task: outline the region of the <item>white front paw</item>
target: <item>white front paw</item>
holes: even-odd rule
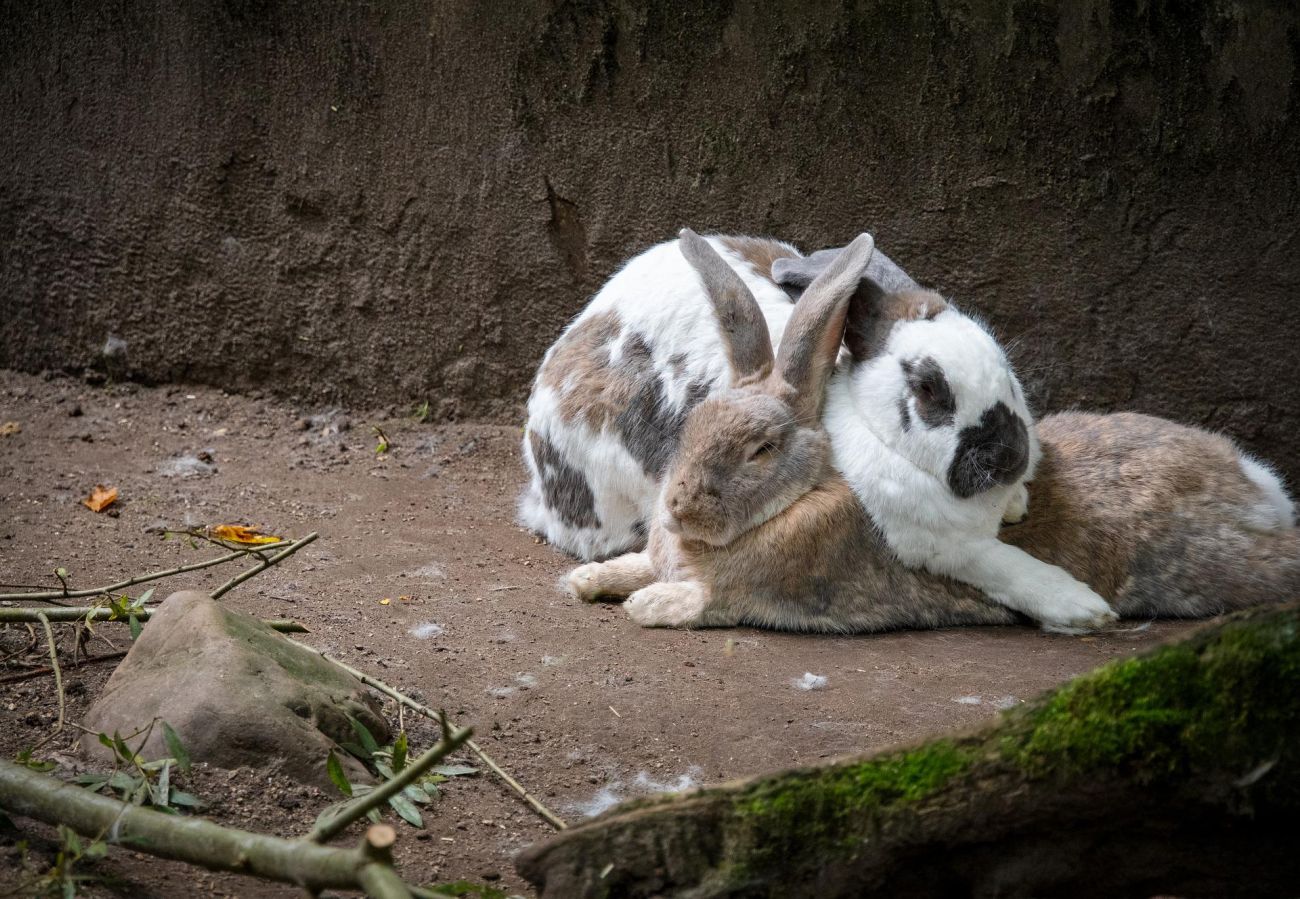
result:
[[[631,621],[646,627],[686,627],[700,622],[706,602],[704,591],[696,585],[686,583],[655,583],[634,592],[624,606]]]
[[[1078,634],[1108,626],[1117,620],[1117,614],[1103,598],[1083,584],[1068,577],[1057,584],[1045,585],[1042,601],[1035,614],[1045,631]]]
[[[1011,492],[1003,511],[1002,524],[1014,524],[1024,521],[1028,514],[1028,505],[1029,495],[1027,485],[1022,482],[1015,485]]]
[[[571,571],[562,582],[563,587],[569,595],[584,602],[594,602],[602,596],[600,584],[600,573],[604,563],[594,562],[579,566]]]

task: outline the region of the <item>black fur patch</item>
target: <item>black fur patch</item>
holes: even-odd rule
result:
[[[967,498],[994,487],[1012,483],[1025,472],[1029,459],[1029,438],[1026,423],[1001,401],[984,412],[978,424],[966,428],[961,431],[957,450],[947,476],[949,487],[958,497]]]
[[[918,417],[931,428],[952,424],[955,418],[956,400],[941,366],[930,356],[916,362],[904,361],[900,363],[908,385],[916,400]]]
[[[906,433],[910,430],[911,424],[911,419],[906,396],[899,396],[898,405],[902,430]]]
[[[584,475],[566,462],[550,442],[534,431],[530,431],[529,438],[534,460],[540,473],[541,481],[547,506],[555,511],[568,526],[579,528],[599,528],[601,523],[594,507],[594,497]]]
[[[694,381],[688,385],[686,398],[681,408],[674,410],[668,404],[661,381],[653,370],[650,348],[639,335],[633,334],[625,342],[620,365],[634,369],[637,387],[628,404],[615,418],[615,425],[628,449],[647,474],[656,479],[662,475],[678,446],[683,425],[688,413],[709,394],[709,384]]]

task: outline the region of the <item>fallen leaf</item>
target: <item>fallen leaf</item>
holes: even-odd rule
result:
[[[7,421],[0,424],[0,437],[6,437],[18,434],[21,430],[21,426],[19,422],[15,421]]]
[[[391,599],[387,597],[380,599],[378,604],[384,605],[388,605],[391,603]]]
[[[119,495],[118,487],[110,487],[100,484],[93,488],[90,495],[80,502],[95,513],[102,512],[117,500]]]
[[[268,535],[255,528],[236,525],[218,525],[210,528],[210,535],[216,539],[236,543],[252,545],[270,544],[280,542],[283,538],[278,536]]]
[[[410,595],[401,595],[398,597],[399,601],[408,603],[412,601],[413,597]]]

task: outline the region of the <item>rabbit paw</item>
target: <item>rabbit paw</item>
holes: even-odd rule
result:
[[[1096,630],[1113,624],[1118,618],[1117,614],[1103,598],[1083,584],[1072,579],[1067,583],[1052,586],[1044,592],[1045,599],[1041,603],[1035,614],[1044,630],[1057,633],[1076,634]]]
[[[608,594],[602,588],[600,575],[605,563],[594,562],[582,565],[574,569],[566,575],[562,582],[563,589],[571,596],[581,601],[591,603]]]
[[[708,599],[707,594],[699,585],[688,583],[656,583],[634,592],[625,604],[625,608],[632,621],[645,627],[687,627],[700,622]]]
[[[1027,485],[1023,482],[1017,484],[1013,489],[1004,508],[1002,516],[1002,524],[1010,525],[1020,523],[1028,517],[1028,505],[1029,497]]]

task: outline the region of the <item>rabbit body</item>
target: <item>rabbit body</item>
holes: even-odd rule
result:
[[[559,548],[582,559],[600,558],[645,545],[648,523],[665,469],[674,452],[686,414],[707,395],[730,384],[730,371],[719,325],[697,275],[672,240],[653,247],[632,259],[606,283],[544,356],[529,401],[523,454],[531,480],[520,502],[521,522]],[[749,238],[713,237],[706,238],[738,274],[757,301],[773,345],[778,344],[793,307],[789,294],[770,279],[764,260],[800,255],[786,243]]]
[[[900,555],[857,487],[838,473],[819,412],[845,324],[851,280],[872,248],[865,234],[811,283],[788,325],[776,363],[752,346],[731,357],[747,359],[732,387],[707,398],[688,416],[653,519],[648,550],[577,568],[566,580],[569,591],[583,599],[630,595],[625,608],[635,621],[652,626],[713,626],[747,624],[790,630],[858,632],[896,628],[1005,623],[1017,620],[1016,609],[968,583],[912,566]],[[1300,539],[1294,526],[1294,508],[1276,475],[1221,436],[1148,416],[1069,413],[1047,417],[1038,427],[1042,451],[1026,522],[991,536],[990,559],[1003,547],[1108,600],[1111,615],[1199,616],[1300,594]],[[719,300],[721,269],[708,273],[708,246],[683,243],[714,289],[712,299],[723,315],[736,298]],[[904,492],[895,499],[900,510],[912,499]],[[729,342],[745,337],[727,330]]]

